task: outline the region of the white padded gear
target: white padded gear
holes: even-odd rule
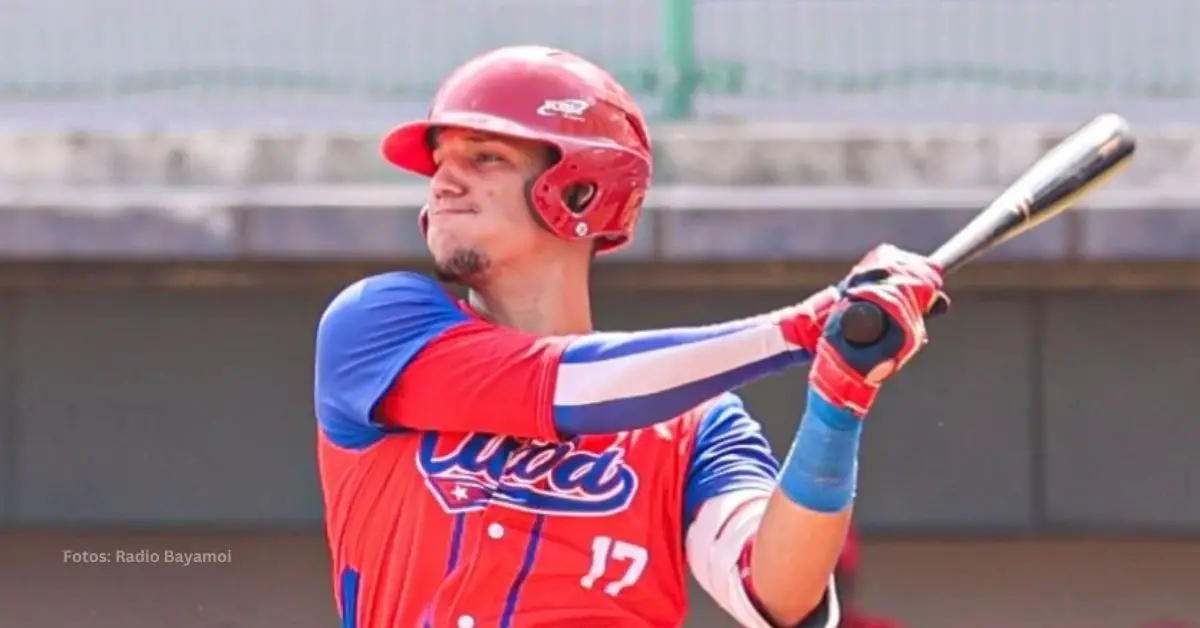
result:
[[[686,534],[686,553],[690,569],[701,587],[728,613],[744,628],[773,628],[772,624],[758,611],[745,588],[739,566],[739,560],[744,549],[756,533],[771,493],[759,489],[746,489],[723,494],[708,500],[701,507]],[[803,628],[836,628],[840,620],[840,611],[834,582],[832,576],[823,603],[826,607],[813,615],[814,622],[806,623]]]

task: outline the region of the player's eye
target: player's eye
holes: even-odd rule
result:
[[[497,153],[489,151],[479,151],[473,155],[474,162],[481,165],[496,163],[506,163],[507,160],[504,157]]]

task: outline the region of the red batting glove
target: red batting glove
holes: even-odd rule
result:
[[[816,348],[816,356],[809,377],[813,389],[835,406],[845,408],[860,417],[865,416],[875,399],[880,384],[900,370],[928,341],[924,317],[948,311],[950,301],[942,290],[942,270],[924,257],[902,251],[889,245],[882,245],[871,252],[838,287],[843,298],[834,305]],[[841,315],[854,301],[868,301],[880,308],[888,319],[884,336],[875,344],[865,347],[849,344],[841,335]]]
[[[882,244],[873,249],[856,264],[839,286],[843,294],[861,283],[879,282],[890,277],[910,281],[936,283],[938,287],[932,302],[924,310],[926,317],[938,316],[949,310],[950,299],[941,289],[943,278],[943,270],[925,256],[906,251],[889,244]]]
[[[884,243],[872,250],[850,270],[849,274],[836,286],[830,286],[814,294],[798,305],[779,311],[773,315],[781,325],[788,340],[815,356],[818,342],[825,328],[828,318],[834,307],[850,287],[864,281],[877,281],[890,276],[910,275],[919,279],[928,279],[934,274],[940,278],[941,272],[927,258]],[[950,302],[944,293],[939,292],[939,300],[930,308],[929,315],[942,314],[948,307]]]
[[[788,342],[803,349],[811,355],[815,355],[817,345],[832,309],[842,297],[837,287],[831,286],[814,294],[798,305],[782,309],[771,316],[781,328]]]

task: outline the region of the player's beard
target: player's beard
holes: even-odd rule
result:
[[[469,285],[473,280],[481,276],[490,266],[490,260],[481,252],[472,248],[456,249],[448,258],[441,260],[436,260],[436,275],[441,281],[465,285]]]

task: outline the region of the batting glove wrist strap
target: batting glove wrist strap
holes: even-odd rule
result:
[[[817,346],[815,359],[809,373],[809,384],[812,390],[834,407],[846,409],[859,417],[864,417],[872,406],[878,393],[879,385],[868,381],[865,376],[845,360],[838,350],[828,339],[822,339]]]
[[[779,311],[775,316],[786,339],[790,343],[801,348],[810,355],[815,355],[817,346],[831,311],[841,298],[840,290],[834,286],[829,286],[811,296],[799,304]]]

